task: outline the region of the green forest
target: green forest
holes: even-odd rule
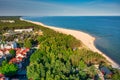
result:
[[[39,50],[38,48],[30,57],[30,62],[26,69],[27,69],[27,78],[30,80],[89,80],[94,79],[95,76],[97,76],[97,72],[95,69],[94,65],[104,65],[109,66],[111,70],[112,70],[108,63],[108,62],[104,57],[99,54],[88,49],[82,42],[78,40],[74,37],[70,35],[63,34],[42,26],[39,26],[34,24],[19,20],[19,17],[14,17],[15,23],[1,23],[0,21],[0,26],[1,34],[7,30],[12,30],[18,28],[26,28],[33,27],[35,31],[36,30],[41,30],[43,31],[43,35],[34,37],[34,41],[37,41],[39,46]],[[118,75],[117,73],[117,78],[120,74],[120,72]],[[0,19],[3,19],[3,17],[0,17]],[[13,18],[9,18],[12,19],[14,19]],[[116,74],[115,77],[116,78]]]

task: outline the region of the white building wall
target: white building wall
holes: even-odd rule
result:
[[[4,45],[2,44],[0,45],[1,49],[4,49]]]
[[[4,55],[2,50],[1,52],[0,50],[0,57],[1,59],[3,55]]]
[[[34,30],[31,28],[27,29],[16,29],[13,31],[18,32],[30,32]]]
[[[20,57],[24,58],[25,57],[21,54],[18,54],[17,53],[16,58]]]
[[[7,49],[13,48],[12,47],[11,45],[7,45],[7,44],[3,47]]]

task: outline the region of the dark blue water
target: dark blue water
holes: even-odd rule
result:
[[[96,39],[95,44],[98,49],[99,49],[114,60],[115,61],[120,64],[120,16],[112,17],[114,16],[96,16],[98,17],[94,16],[95,17],[91,16],[85,16],[87,17],[79,16],[74,17],[72,16],[59,16],[61,17],[55,16],[57,17],[21,17],[28,20],[30,20],[40,22],[41,22],[47,25],[59,27],[70,29],[78,30],[83,31],[90,34],[95,37],[96,37]]]

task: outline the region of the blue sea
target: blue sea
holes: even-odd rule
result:
[[[42,23],[50,26],[54,26],[64,28],[76,30],[82,31],[88,33],[93,36],[96,37],[95,46],[100,50],[105,53],[105,54],[111,58],[116,62],[119,64],[120,64],[120,16],[50,16],[48,17],[21,17],[24,19],[33,21],[42,22]]]

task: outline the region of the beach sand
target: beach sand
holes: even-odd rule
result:
[[[109,63],[110,61],[111,66],[114,68],[119,68],[120,70],[120,66],[110,58],[107,56],[102,52],[96,48],[94,44],[95,39],[96,38],[88,34],[81,31],[67,29],[54,27],[52,26],[48,26],[43,24],[39,22],[29,21],[31,20],[25,20],[21,18],[20,19],[22,20],[33,23],[34,24],[40,25],[54,30],[60,32],[60,33],[69,34],[73,36],[77,39],[83,42],[84,46],[85,45],[91,50],[95,52],[97,52],[102,55],[102,56],[106,58],[106,61],[107,59]]]

